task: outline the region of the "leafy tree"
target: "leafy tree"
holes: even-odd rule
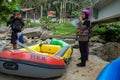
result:
[[[20,6],[23,8],[34,8],[38,11],[42,13],[39,14],[41,14],[41,18],[42,17],[44,9],[46,8],[43,8],[47,6],[45,5],[47,0],[20,0]]]
[[[0,22],[6,22],[8,20],[9,16],[9,14],[11,14],[12,13],[14,8],[17,4],[19,1],[20,0],[0,0]]]
[[[72,13],[76,13],[76,11],[80,12],[79,11],[84,8],[88,8],[92,5],[93,5],[96,0],[20,0],[20,6],[23,8],[31,8],[29,7],[35,8],[42,13],[39,14],[46,16],[47,15],[47,11],[51,10],[56,11],[56,16],[60,18],[65,18],[67,14],[72,15]]]

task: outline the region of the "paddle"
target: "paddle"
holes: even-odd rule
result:
[[[36,51],[24,44],[18,41],[17,40],[17,44],[33,52],[38,54],[42,54]],[[45,32],[46,31],[43,31],[40,37],[40,40],[41,38]]]
[[[31,51],[35,53],[40,54],[40,53],[36,51],[24,44],[18,41],[17,40],[17,44]]]

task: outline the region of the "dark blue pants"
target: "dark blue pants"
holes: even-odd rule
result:
[[[11,36],[11,43],[13,44],[17,44],[17,41],[16,43],[17,39],[17,32],[16,31],[12,31]]]
[[[88,53],[87,49],[88,51],[88,46],[85,45],[88,45],[88,41],[79,41],[79,48],[81,55],[81,62],[82,64],[86,64],[86,61],[88,57],[87,53]]]

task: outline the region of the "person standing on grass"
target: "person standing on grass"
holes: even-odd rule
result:
[[[19,7],[15,7],[14,10],[13,16],[11,16],[7,23],[7,27],[8,26],[10,25],[11,29],[11,44],[13,44],[13,49],[17,49],[17,40],[22,43],[24,43],[23,35],[21,31],[24,25],[24,22],[21,16],[20,11],[21,11]]]
[[[79,66],[77,67],[82,67],[86,66],[86,60],[88,60],[88,55],[89,51],[88,47],[89,37],[89,30],[91,26],[90,19],[90,11],[86,9],[84,10],[82,10],[81,15],[79,18],[79,21],[77,29],[77,34],[79,38],[78,41],[79,39],[78,43],[79,41],[79,49],[81,54],[81,58],[78,59],[81,59],[81,62],[75,65]]]

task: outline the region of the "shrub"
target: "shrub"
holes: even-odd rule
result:
[[[45,27],[49,25],[50,21],[50,18],[46,16],[44,16],[40,19],[40,23],[41,27],[45,28]]]
[[[90,32],[91,33],[91,37],[97,35],[103,35],[103,34],[105,31],[105,26],[107,25],[102,26],[104,25],[100,25],[96,26],[93,30],[92,28]]]
[[[28,17],[25,21],[26,26],[29,27],[30,27],[31,23],[31,21]]]
[[[120,40],[120,26],[115,24],[110,24],[105,28],[105,32],[103,34],[102,38],[107,42],[119,42]]]
[[[72,17],[77,18],[79,17],[80,13],[79,11],[73,11],[72,13]]]
[[[97,35],[101,35],[101,38],[105,40],[107,42],[120,42],[120,24],[115,23],[113,24],[105,24],[99,25],[95,28],[91,30],[91,37]]]
[[[40,23],[31,23],[30,27],[39,27],[40,25]]]

